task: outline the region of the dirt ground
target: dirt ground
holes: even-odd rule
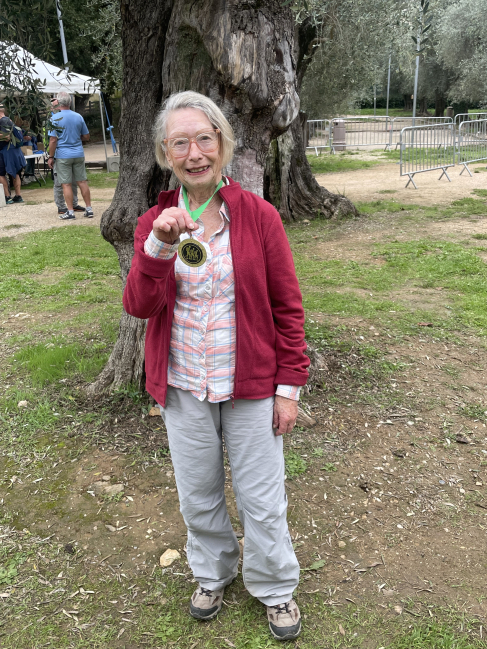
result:
[[[339,387],[341,403],[336,404],[336,390],[320,391],[308,399],[306,407],[316,421],[315,427],[294,431],[287,444],[309,464],[305,474],[287,480],[290,526],[302,569],[323,558],[324,569],[303,571],[300,593],[322,592],[330,605],[374,599],[378,606],[411,617],[411,621],[432,606],[449,606],[479,620],[480,636],[487,621],[487,577],[485,551],[487,524],[487,429],[483,419],[467,418],[464,408],[473,402],[486,403],[487,350],[483,341],[466,334],[447,344],[435,338],[431,329],[395,343],[386,329],[365,327],[363,320],[332,317],[330,323],[357,329],[356,346],[369,342],[382,349],[387,359],[403,365],[403,370],[371,392],[404,395],[401,407],[382,407],[379,396],[369,405],[354,405],[357,386],[352,377],[353,352],[330,359],[323,373],[323,383]],[[53,467],[52,480],[68,484],[62,497],[27,481],[28,466],[8,488],[1,487],[0,492],[10,510],[22,512],[16,522],[41,537],[51,536],[65,543],[72,543],[118,571],[156,568],[160,554],[168,547],[184,553],[185,529],[179,510],[174,474],[169,463],[135,463],[129,454],[138,444],[147,456],[168,446],[160,417],[135,418],[130,412],[113,419],[98,440],[98,447],[89,447],[75,460],[67,460]],[[319,176],[319,181],[332,191],[341,191],[354,201],[379,200],[383,189],[395,190],[394,198],[405,202],[442,205],[469,195],[473,188],[487,188],[487,172],[459,178],[452,171],[452,182],[436,180],[435,172],[418,176],[419,190],[405,189],[396,165],[388,164],[365,170]],[[335,238],[319,244],[318,254],[327,258],[370,259],[370,244],[381,239],[384,231],[372,225],[349,225],[338,231]],[[71,225],[58,220],[51,203],[7,207],[0,213],[1,235]],[[397,236],[406,239],[431,235],[460,241],[466,234],[487,233],[487,220],[458,220],[404,227]],[[445,307],[440,293],[411,288],[409,299]],[[95,482],[124,485],[118,501],[98,497]],[[238,524],[228,468],[226,491],[237,534],[245,534]],[[112,190],[98,190],[95,223],[99,218]],[[84,437],[72,427],[71,444],[82,443]],[[35,201],[49,200],[44,190],[36,190]],[[4,231],[6,224],[21,223],[23,229]],[[26,498],[30,502],[29,513],[21,510]]]
[[[114,189],[105,189],[91,188],[92,205],[94,212],[94,219],[84,218],[83,213],[76,213],[76,220],[64,221],[59,219],[56,206],[54,202],[52,189],[39,188],[23,192],[24,203],[8,205],[0,210],[0,237],[13,236],[39,230],[44,230],[54,227],[67,227],[71,224],[89,225],[100,222],[101,215],[109,206],[114,193]],[[79,205],[84,206],[82,199],[80,194]],[[35,204],[27,204],[34,201]]]
[[[448,205],[453,201],[468,196],[473,189],[487,189],[487,169],[484,163],[471,165],[472,177],[465,171],[460,177],[460,170],[458,166],[448,170],[451,182],[444,177],[440,180],[441,171],[433,171],[421,173],[414,176],[417,190],[410,184],[408,188],[404,188],[409,178],[400,176],[399,164],[388,163],[365,169],[316,175],[317,181],[331,192],[344,194],[353,202],[393,199],[402,203],[420,205]],[[367,159],[373,159],[364,153],[360,158]]]

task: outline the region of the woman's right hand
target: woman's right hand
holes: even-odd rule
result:
[[[155,237],[162,242],[172,245],[183,233],[197,229],[196,225],[191,218],[187,211],[177,207],[171,207],[162,211],[161,213],[153,223],[153,232]]]

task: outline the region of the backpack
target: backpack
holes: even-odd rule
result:
[[[22,130],[11,122],[11,120],[9,120],[11,124],[5,125],[2,130],[0,134],[0,141],[10,142],[9,149],[11,145],[14,148],[20,148],[23,144],[23,137]]]

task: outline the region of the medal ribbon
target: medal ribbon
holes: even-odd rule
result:
[[[183,193],[183,197],[186,209],[189,214],[194,222],[197,220],[207,207],[216,193],[217,193],[224,184],[222,179],[211,196],[206,202],[195,210],[191,212],[189,205],[189,201],[186,189],[183,185],[182,189]]]

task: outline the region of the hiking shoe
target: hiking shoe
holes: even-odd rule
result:
[[[18,195],[17,195],[13,197],[12,200],[13,203],[22,203],[24,202],[22,196]]]
[[[13,204],[14,201],[13,200],[11,196],[6,196],[5,199],[6,204],[8,205]]]
[[[62,220],[69,220],[74,219],[76,218],[74,212],[72,211],[67,210],[67,211],[59,215],[59,218]]]
[[[299,608],[293,599],[285,603],[273,606],[267,606],[267,614],[270,631],[274,638],[281,641],[294,639],[298,637],[301,631],[301,620]]]
[[[73,207],[73,211],[76,212],[85,212],[85,208],[79,205],[77,205]]]
[[[192,617],[202,620],[209,620],[213,618],[218,614],[222,607],[224,589],[212,591],[200,586],[192,595],[190,605],[190,613]]]
[[[86,211],[85,212],[84,216],[87,218],[93,218],[94,215],[93,210],[91,207],[86,207],[84,211]]]

